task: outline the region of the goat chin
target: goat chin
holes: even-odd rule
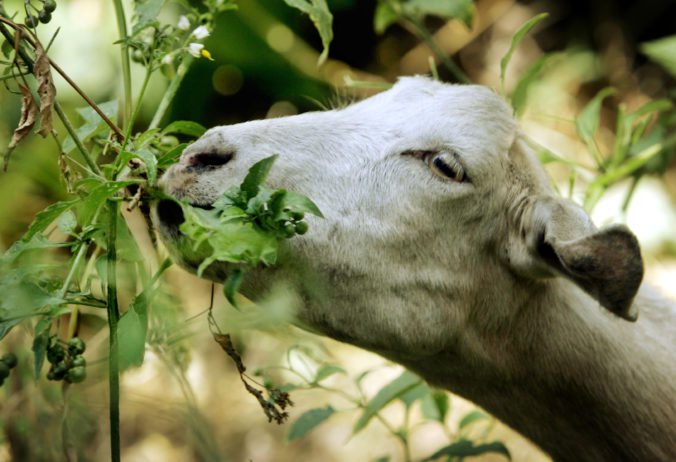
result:
[[[392,89],[342,109],[213,128],[185,150],[180,161],[166,172],[161,182],[167,194],[208,205],[230,187],[239,184],[252,164],[275,153],[279,157],[269,177],[270,187],[291,189],[312,198],[326,218],[308,217],[310,233],[285,241],[277,267],[255,272],[243,290],[252,297],[280,278],[299,292],[298,323],[327,335],[379,353],[411,368],[433,384],[444,387],[478,403],[548,451],[556,460],[587,461],[676,461],[676,308],[642,285],[643,265],[639,244],[629,229],[621,225],[598,229],[581,207],[554,195],[541,165],[529,148],[509,108],[493,91],[481,86],[445,84],[417,77],[401,79]],[[193,271],[204,258],[179,231],[182,216],[161,202],[153,212],[161,237],[179,263]],[[227,276],[228,265],[213,265],[203,275],[218,282]]]

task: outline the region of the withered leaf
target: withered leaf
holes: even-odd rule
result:
[[[4,169],[6,172],[8,165],[10,156],[14,149],[22,139],[26,137],[33,127],[35,123],[37,114],[37,106],[29,88],[20,84],[19,86],[22,93],[22,100],[21,115],[19,124],[15,130],[4,157]]]
[[[39,134],[44,137],[48,136],[52,130],[52,113],[55,100],[56,92],[51,72],[50,61],[41,45],[37,43],[35,48],[36,58],[34,65],[34,74],[37,80],[38,86],[38,94],[40,98],[40,127]]]

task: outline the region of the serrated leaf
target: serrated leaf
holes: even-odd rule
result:
[[[676,77],[676,35],[673,35],[656,40],[644,43],[639,46],[640,50],[653,61],[660,65],[669,72],[672,76]]]
[[[581,139],[589,146],[594,145],[594,138],[599,125],[600,116],[602,103],[605,98],[615,93],[613,88],[607,87],[597,93],[581,112],[576,121],[576,130]]]
[[[318,383],[332,375],[339,373],[344,374],[347,372],[342,367],[334,365],[328,364],[323,364],[317,371],[315,375],[314,382]]]
[[[542,13],[530,19],[519,28],[512,37],[509,48],[500,61],[500,81],[502,86],[504,87],[504,82],[506,69],[514,52],[518,46],[525,37],[532,29],[536,25],[547,17],[548,17],[548,13]]]
[[[244,273],[241,269],[237,268],[229,272],[228,276],[223,284],[223,288],[224,294],[227,300],[233,307],[238,308],[238,305],[236,301],[235,296],[239,289],[243,280]]]
[[[287,436],[287,441],[292,442],[301,438],[332,416],[336,411],[329,405],[324,408],[318,408],[307,411],[300,416],[292,425]]]
[[[462,429],[478,421],[488,419],[489,417],[485,412],[478,410],[473,410],[464,415],[460,421],[458,427]]]
[[[85,123],[76,130],[77,137],[84,142],[88,141],[98,134],[108,129],[107,125],[95,110],[89,106],[77,109],[76,111]],[[118,102],[114,100],[98,104],[101,110],[109,119],[114,120],[117,116]],[[72,138],[69,136],[63,141],[62,148],[66,154],[72,151],[76,146]]]
[[[104,202],[116,194],[121,189],[132,184],[136,184],[136,181],[114,181],[103,183],[91,190],[87,196],[83,198],[78,207],[80,215],[80,221],[83,223],[90,223],[93,217],[101,208]]]
[[[387,405],[398,398],[411,389],[417,386],[421,383],[421,379],[414,374],[408,371],[404,371],[401,375],[394,380],[383,387],[369,402],[364,409],[364,411],[353,428],[353,435],[365,428],[371,419]]]
[[[132,29],[132,36],[149,25],[157,22],[157,17],[161,9],[165,2],[165,0],[136,0],[135,3],[134,19],[135,19]]]
[[[53,222],[65,212],[74,206],[77,202],[75,199],[70,201],[62,201],[52,204],[36,214],[36,216],[33,222],[29,227],[25,234],[21,238],[22,241],[29,241],[34,236],[39,233],[41,233]]]
[[[448,394],[440,390],[433,390],[422,400],[421,409],[425,417],[432,420],[435,420],[442,423],[445,421],[450,405]]]
[[[284,0],[286,4],[301,11],[309,16],[320,36],[323,46],[323,50],[319,58],[319,64],[323,63],[328,56],[329,48],[331,42],[333,38],[333,34],[332,25],[333,17],[325,0]]]
[[[500,442],[494,442],[476,445],[471,441],[463,439],[458,441],[440,449],[430,456],[422,460],[422,462],[432,461],[444,457],[464,457],[481,455],[491,453],[495,453],[503,455],[509,460],[511,460],[511,454],[504,444]]]
[[[163,134],[179,134],[186,135],[191,137],[198,138],[202,136],[206,132],[206,128],[202,125],[198,123],[191,121],[176,121],[171,123],[166,127],[162,131]]]
[[[258,194],[260,187],[267,177],[272,167],[278,156],[277,155],[273,155],[255,163],[249,170],[240,187],[241,191],[244,193],[247,200],[254,197]]]

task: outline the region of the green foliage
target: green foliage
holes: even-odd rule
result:
[[[224,292],[229,302],[236,306],[235,294],[241,283],[245,271],[259,265],[268,266],[275,264],[278,252],[279,241],[307,232],[307,225],[304,219],[306,212],[321,217],[323,216],[315,204],[304,196],[282,189],[272,190],[262,186],[270,171],[277,156],[271,156],[254,164],[240,186],[232,188],[214,202],[212,209],[208,210],[181,203],[186,221],[179,228],[193,243],[193,250],[206,256],[197,271],[199,276],[216,261],[238,265],[229,274],[224,284]]]
[[[312,430],[332,416],[336,412],[330,405],[323,408],[311,409],[300,416],[292,425],[288,433],[287,439],[290,443],[303,437]]]
[[[542,13],[530,19],[519,28],[512,37],[508,50],[502,58],[500,62],[500,79],[501,85],[504,89],[505,76],[507,67],[515,50],[525,37],[531,30],[534,27],[543,20],[548,17],[548,13]]]
[[[468,26],[470,25],[474,11],[474,2],[471,0],[379,0],[374,15],[374,30],[379,34],[383,34],[390,26],[403,18],[419,22],[428,16],[434,16],[446,19],[459,19]]]
[[[329,51],[329,47],[333,37],[333,28],[332,30],[333,17],[325,0],[284,0],[286,4],[301,11],[309,16],[318,31],[322,41],[323,46],[323,50],[319,58],[319,65],[327,59]]]
[[[655,62],[662,66],[671,73],[671,75],[676,77],[676,35],[672,35],[654,41],[643,43],[640,48],[642,52]]]

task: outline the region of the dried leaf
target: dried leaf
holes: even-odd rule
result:
[[[36,44],[36,59],[34,65],[34,74],[38,83],[38,92],[40,99],[40,130],[37,132],[44,137],[48,136],[52,130],[52,112],[55,100],[56,92],[51,72],[50,61],[43,48],[38,44]]]
[[[37,111],[37,107],[29,88],[23,85],[19,85],[22,95],[22,102],[21,115],[19,124],[15,130],[4,157],[4,169],[6,172],[8,165],[10,156],[13,150],[23,138],[25,138],[34,126],[36,119]]]

